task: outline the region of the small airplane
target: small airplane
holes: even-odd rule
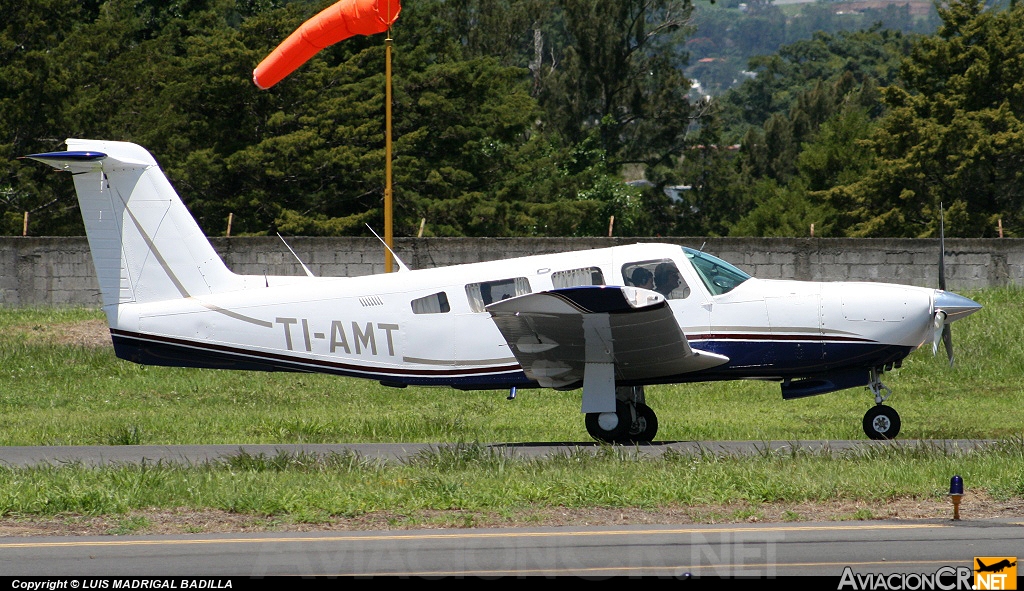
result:
[[[582,389],[582,410],[589,435],[602,442],[646,442],[654,439],[659,425],[654,411],[645,403],[645,385],[745,379],[778,381],[785,400],[867,385],[876,402],[863,417],[864,432],[872,439],[894,439],[902,426],[897,411],[883,403],[892,392],[880,379],[923,343],[944,341],[952,364],[951,323],[981,308],[965,297],[941,289],[877,283],[760,280],[703,251],[669,244],[639,244],[411,271],[398,258],[398,272],[356,277],[316,277],[310,272],[296,276],[237,275],[225,266],[151,155],[141,146],[125,142],[67,139],[67,151],[27,155],[73,175],[116,356],[140,364],[245,370],[319,372],[371,379],[388,386],[432,385],[466,389],[507,389],[513,399],[518,388]]]
[[[975,569],[979,572],[990,572],[994,573],[999,572],[1007,568],[1011,568],[1016,566],[1017,562],[1006,559],[1001,560],[990,565],[985,565],[981,560],[976,558],[976,561],[979,568]]]

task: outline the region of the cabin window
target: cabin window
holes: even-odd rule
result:
[[[448,298],[445,292],[440,292],[413,300],[412,299],[411,306],[414,314],[423,314],[446,313],[450,311],[450,307]]]
[[[554,272],[551,276],[553,287],[556,289],[578,286],[595,285],[605,285],[605,281],[601,269],[597,267],[584,268]]]
[[[668,299],[684,299],[690,295],[690,289],[672,259],[658,259],[660,260],[643,261],[625,264],[622,268],[623,278],[627,286],[639,287],[659,292]]]
[[[475,312],[483,312],[486,305],[506,299],[531,293],[531,289],[528,280],[524,277],[515,278],[476,283],[466,285],[466,291],[471,309]]]

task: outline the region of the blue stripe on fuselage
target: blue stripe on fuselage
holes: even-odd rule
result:
[[[536,386],[517,365],[488,368],[437,370],[394,370],[292,357],[285,355],[259,352],[233,347],[137,334],[111,330],[116,357],[139,364],[160,366],[276,372],[324,373],[377,380],[394,385],[423,385],[449,386],[462,389],[502,389],[512,387],[531,387]]]
[[[698,373],[697,380],[774,376],[787,377],[801,377],[817,375],[844,368],[857,367],[880,367],[900,361],[912,352],[915,347],[869,342],[833,342],[818,340],[792,340],[786,339],[747,340],[725,339],[694,340],[690,341],[692,348],[726,356],[730,359],[726,364]]]

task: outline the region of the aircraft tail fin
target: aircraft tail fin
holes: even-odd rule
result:
[[[204,295],[236,288],[240,278],[227,268],[191,215],[150,153],[138,145],[122,142],[76,139],[67,139],[68,151],[36,154],[27,157],[72,173],[105,308],[126,303],[140,303]]]

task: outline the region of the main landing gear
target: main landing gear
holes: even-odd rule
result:
[[[588,433],[596,440],[611,443],[626,443],[631,444],[652,441],[657,433],[658,425],[656,414],[645,402],[643,386],[616,388],[616,412],[586,413],[585,422]]]
[[[863,428],[866,435],[872,440],[887,440],[894,439],[899,433],[901,426],[900,414],[891,407],[881,404],[891,395],[892,390],[880,381],[881,371],[874,369],[870,371],[870,380],[868,387],[875,396],[876,405],[866,412],[863,421]]]

